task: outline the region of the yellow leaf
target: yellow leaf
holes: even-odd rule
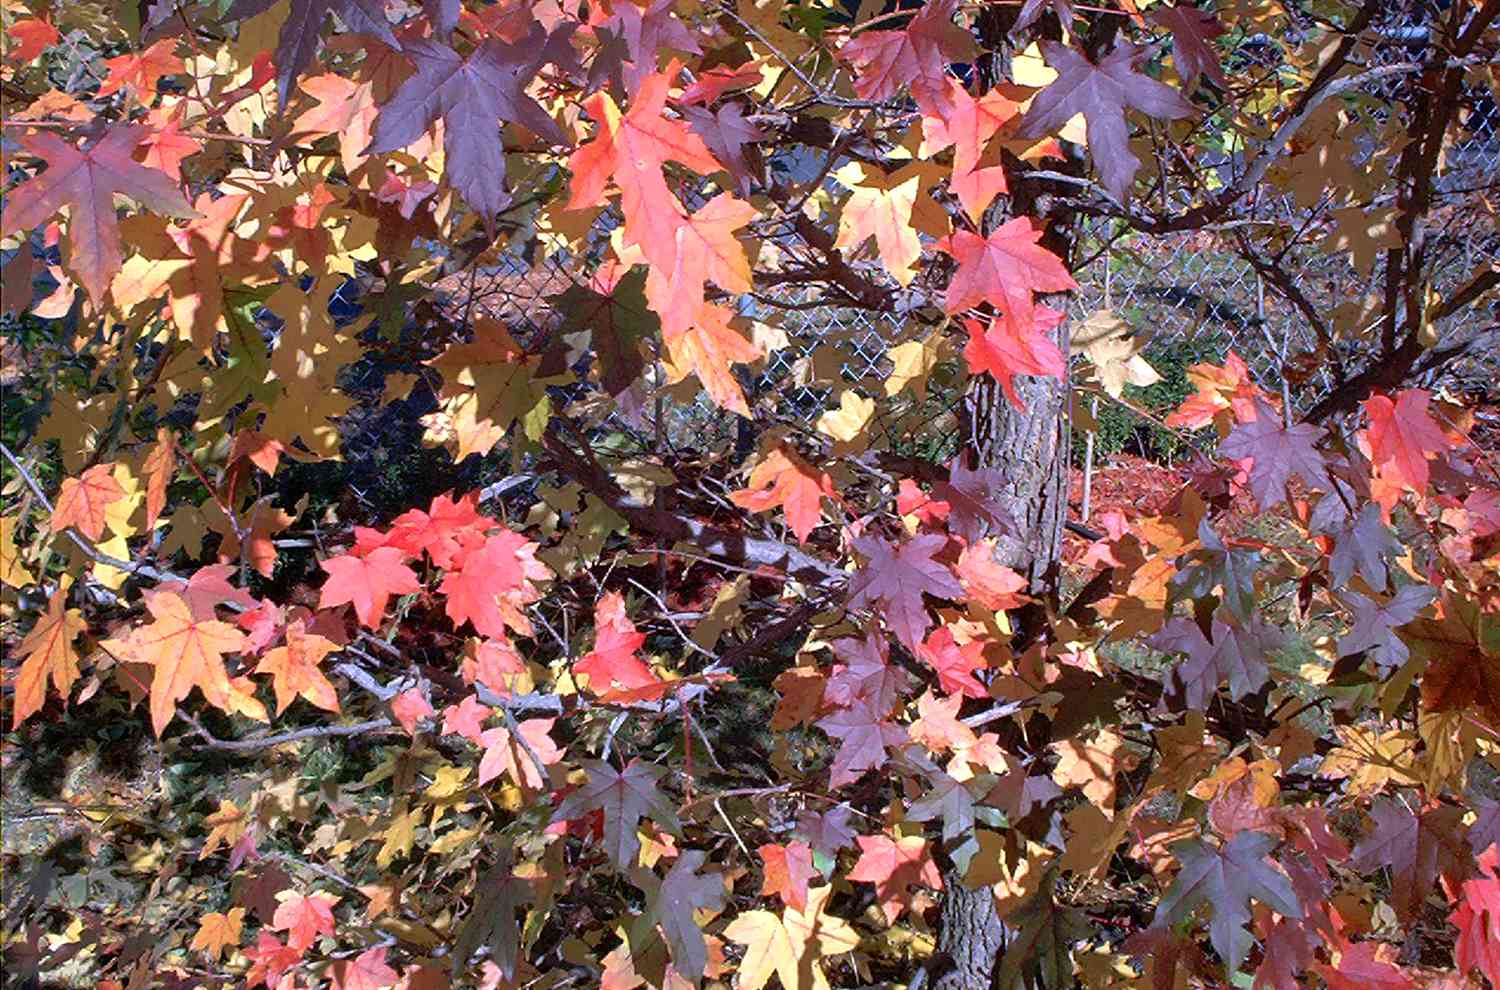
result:
[[[1085,355],[1094,366],[1095,374],[1107,394],[1119,398],[1126,384],[1145,387],[1160,381],[1160,376],[1139,353],[1146,343],[1146,339],[1135,336],[1132,327],[1112,310],[1097,310],[1074,328],[1071,338],[1072,353]]]
[[[377,865],[384,870],[397,857],[410,853],[415,844],[415,829],[420,816],[420,812],[410,810],[403,800],[392,815],[388,826],[383,834],[383,843],[377,854]]]
[[[818,418],[816,426],[819,432],[843,443],[850,443],[862,434],[873,415],[875,406],[874,400],[862,397],[852,390],[846,389],[840,395],[838,410],[826,412]]]
[[[890,349],[886,354],[893,361],[893,368],[885,382],[885,392],[887,396],[895,396],[910,386],[919,399],[925,399],[928,380],[945,354],[944,340],[940,334],[933,334],[923,340],[906,342]]]
[[[788,906],[781,916],[762,910],[745,912],[736,917],[723,933],[726,938],[748,946],[739,973],[739,990],[761,990],[774,972],[779,978],[784,990],[828,990],[829,984],[820,964],[821,960],[853,949],[859,944],[859,935],[846,921],[822,914],[832,891],[831,885],[809,890],[806,910],[799,912]]]
[[[0,517],[0,582],[18,588],[34,583],[35,579],[31,572],[21,560],[20,550],[15,541],[18,519],[14,516]]]
[[[232,848],[243,836],[249,824],[247,817],[234,802],[221,798],[218,810],[203,821],[211,830],[198,857],[199,862],[212,854],[222,844]]]

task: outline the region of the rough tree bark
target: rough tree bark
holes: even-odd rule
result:
[[[998,534],[997,560],[1028,578],[1029,592],[1039,600],[1054,600],[1057,591],[1060,553],[1067,508],[1068,382],[1053,378],[1018,380],[1016,384],[1025,408],[1012,406],[993,377],[974,378],[964,401],[960,421],[960,456],[967,458],[971,467],[999,469],[1002,487],[995,493],[1016,522],[1015,532]],[[955,869],[945,871],[936,950],[922,977],[931,990],[992,990],[1010,931],[997,914],[993,892],[988,887],[968,888]],[[1050,215],[1052,204],[1033,189],[1017,188],[1010,200],[997,203],[987,226],[990,230],[1012,216],[1026,215],[1047,220],[1048,228],[1042,243],[1068,261],[1073,217]],[[994,7],[981,14],[975,30],[986,53],[977,66],[981,90],[1010,76],[1009,30],[1014,18],[1014,9]],[[1045,608],[1019,616],[1017,639],[1026,642],[1038,635],[1045,620]],[[1058,347],[1068,354],[1069,330],[1065,319],[1056,330]],[[1037,301],[1065,311],[1067,295],[1043,297]]]

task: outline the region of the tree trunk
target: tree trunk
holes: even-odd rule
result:
[[[1039,379],[1016,383],[1026,408],[1018,411],[1006,398],[996,382],[987,376],[973,380],[965,401],[962,419],[963,455],[979,468],[998,468],[1002,473],[1000,499],[1016,521],[1016,532],[1000,534],[996,559],[1027,577],[1031,595],[1045,601],[1056,595],[1060,551],[1067,506],[1067,382],[1057,379]],[[990,990],[1008,932],[996,911],[993,892],[987,887],[967,888],[956,870],[945,872],[936,952],[928,970],[933,990]],[[1041,606],[1019,615],[1017,635],[1024,642],[1038,635],[1047,613]],[[1060,347],[1067,353],[1068,331],[1066,321],[1058,329]]]
[[[1025,408],[1017,410],[991,376],[972,378],[960,415],[961,455],[974,467],[999,469],[1002,477],[999,499],[1016,523],[1015,532],[998,534],[996,559],[1028,578],[1029,593],[1041,603],[1056,600],[1060,553],[1067,509],[1068,415],[1069,384],[1065,378],[1018,379],[1015,384]],[[990,888],[969,889],[955,869],[945,871],[936,950],[924,972],[928,987],[913,986],[913,990],[991,990],[1010,931],[998,915]],[[1039,196],[1035,184],[1023,184],[991,208],[987,230],[1015,215],[1043,218],[1049,227],[1042,243],[1066,261],[1071,253],[1073,215],[1058,215],[1051,196]],[[983,53],[976,64],[980,92],[1010,78],[1012,50],[1009,34],[1018,8],[997,5],[984,8],[974,27]],[[1047,620],[1046,605],[1037,604],[1016,614],[1018,643],[1029,643],[1042,634]],[[1067,356],[1070,330],[1064,319],[1056,329],[1058,347]],[[1040,297],[1036,302],[1066,311],[1067,294]]]

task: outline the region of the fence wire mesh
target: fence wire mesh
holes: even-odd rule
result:
[[[1231,348],[1244,360],[1259,384],[1305,410],[1323,397],[1333,381],[1328,364],[1337,357],[1361,361],[1357,339],[1385,273],[1380,225],[1393,206],[1343,199],[1332,189],[1312,204],[1297,204],[1291,196],[1250,195],[1226,220],[1207,229],[1161,235],[1134,230],[1123,220],[1086,219],[1078,225],[1073,255],[1078,288],[1070,297],[1069,316],[1079,320],[1100,309],[1112,309],[1148,340],[1146,359],[1189,341],[1204,360],[1222,361]],[[828,371],[838,368],[845,385],[872,392],[889,372],[888,350],[915,331],[896,316],[859,309],[806,304],[806,294],[786,293],[739,300],[739,311],[752,319],[774,317],[787,342],[742,382],[753,397],[775,394],[779,414],[808,424],[838,399]],[[1464,91],[1458,140],[1445,152],[1434,203],[1437,248],[1447,262],[1435,275],[1439,301],[1484,260],[1500,257],[1500,236],[1482,199],[1500,186],[1500,111],[1487,88]],[[553,257],[534,266],[508,255],[501,266],[470,286],[473,304],[523,331],[539,331],[557,320],[549,301],[580,277],[572,261]],[[1500,381],[1500,348],[1480,347],[1421,384],[1496,397]],[[674,410],[670,431],[685,440],[726,439],[736,434],[735,420],[703,400]],[[1372,65],[1419,57],[1426,34],[1398,25],[1367,54]],[[1500,305],[1491,302],[1487,313],[1462,312],[1438,328],[1443,340],[1462,339],[1472,328],[1500,323]],[[1361,210],[1373,243],[1350,252],[1337,222],[1339,210]],[[1254,234],[1275,227],[1292,234],[1288,245],[1258,259],[1275,267],[1274,278],[1259,274],[1250,257],[1265,251]],[[1235,156],[1206,154],[1201,165],[1221,182],[1231,181],[1247,164]],[[1396,90],[1406,77],[1391,77],[1374,96],[1376,106],[1399,107]]]

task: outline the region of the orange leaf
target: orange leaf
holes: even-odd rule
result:
[[[505,726],[484,730],[479,741],[485,750],[479,766],[478,783],[483,785],[505,773],[520,786],[537,792],[548,783],[541,777],[526,748],[521,742],[522,738],[545,767],[561,761],[563,752],[548,735],[556,719],[530,719],[518,723],[520,739]]]
[[[772,684],[780,694],[770,725],[773,732],[785,731],[796,726],[810,723],[822,705],[827,677],[814,667],[792,667],[780,673]]]
[[[663,339],[667,349],[668,381],[675,383],[690,373],[696,373],[709,397],[716,405],[749,418],[750,414],[743,393],[730,368],[730,364],[754,361],[763,355],[761,349],[730,324],[734,314],[724,306],[706,302],[699,311],[697,319],[691,328],[679,334],[664,334]]]
[[[828,475],[816,470],[788,446],[779,445],[752,469],[747,488],[729,494],[735,505],[757,512],[764,512],[779,505],[783,507],[788,523],[800,542],[804,543],[820,520],[820,500],[823,496],[838,502],[838,496]]]
[[[572,193],[567,209],[579,209],[602,204],[606,185],[612,181],[620,190],[626,244],[638,244],[653,267],[671,270],[676,250],[675,237],[661,236],[666,232],[674,232],[683,223],[684,209],[668,188],[662,166],[671,160],[704,175],[723,170],[700,137],[682,121],[663,115],[668,91],[681,66],[674,59],[665,71],[645,77],[633,98],[629,111],[623,115],[608,93],[596,93],[583,104],[599,128],[593,140],[576,149],[568,163],[573,176]]]
[[[435,712],[431,705],[418,688],[411,688],[396,696],[391,703],[392,712],[398,722],[410,734],[415,735],[417,723],[422,719],[433,717]]]
[[[1010,307],[990,321],[988,329],[974,319],[963,320],[970,337],[964,353],[973,374],[988,372],[1000,383],[1007,397],[1016,408],[1024,410],[1025,406],[1015,388],[1014,379],[1018,374],[1062,378],[1066,373],[1066,360],[1059,348],[1047,335],[1061,320],[1063,313],[1027,301]]]
[[[728,193],[721,193],[675,226],[671,267],[652,264],[645,288],[646,295],[652,309],[661,319],[664,334],[678,334],[691,329],[703,306],[705,282],[711,281],[727,292],[739,294],[751,291],[750,269],[744,248],[733,233],[758,215],[752,206]]]
[[[114,464],[98,464],[86,470],[80,478],[64,478],[57,497],[51,519],[51,527],[56,533],[70,525],[92,540],[99,540],[103,533],[107,509],[109,505],[125,497],[126,493],[113,476]]]
[[[279,716],[296,696],[301,696],[315,706],[337,714],[340,710],[335,688],[317,667],[324,658],[340,648],[337,644],[319,635],[306,633],[304,621],[298,619],[286,628],[286,644],[271,650],[260,660],[255,673],[272,675]]]
[[[958,561],[956,572],[971,600],[995,612],[1017,608],[1031,600],[1023,591],[1027,586],[1027,580],[1011,568],[999,564],[995,559],[996,540],[989,539],[965,548]]]
[[[798,911],[805,911],[807,906],[809,882],[820,874],[813,865],[811,848],[804,842],[793,842],[786,845],[764,844],[757,849],[764,863],[764,874],[761,895],[776,895],[788,906]]]
[[[222,656],[241,649],[245,641],[244,634],[230,624],[215,620],[195,620],[188,602],[176,593],[160,591],[148,597],[146,606],[156,620],[149,626],[133,630],[124,645],[129,660],[152,665],[155,669],[151,689],[150,706],[153,728],[158,738],[175,713],[176,707],[197,686],[210,704],[226,711],[230,706],[230,685]]]
[[[16,654],[23,658],[15,683],[13,726],[17,727],[45,703],[48,679],[65,699],[79,676],[79,657],[72,643],[87,626],[78,610],[65,608],[67,591],[60,589],[50,597],[47,610],[20,644]]]
[[[203,951],[210,960],[217,962],[225,949],[240,946],[243,922],[246,912],[245,907],[234,907],[227,914],[215,912],[204,915],[190,946],[193,950]]]
[[[109,73],[97,92],[96,97],[103,97],[118,92],[129,85],[141,103],[149,103],[157,90],[157,84],[162,76],[181,73],[184,69],[183,60],[174,54],[176,38],[164,38],[143,51],[127,53],[104,61]]]
[[[176,446],[170,430],[163,427],[158,429],[157,442],[145,460],[143,470],[147,479],[146,516],[146,529],[151,531],[165,506],[168,486],[176,469]]]

